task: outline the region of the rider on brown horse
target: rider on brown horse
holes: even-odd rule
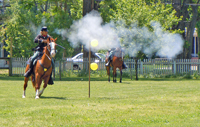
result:
[[[37,35],[34,41],[36,43],[38,43],[38,46],[36,46],[34,55],[32,56],[30,60],[29,69],[24,75],[26,77],[28,77],[32,74],[33,70],[33,64],[34,60],[42,54],[43,50],[44,47],[47,46],[47,40],[48,38],[52,38],[49,34],[48,36],[48,32],[47,27],[43,26],[45,27],[42,27],[41,32],[41,34]],[[50,78],[48,84],[54,84],[53,81],[52,77],[52,73],[51,72]],[[54,67],[54,62],[52,58],[52,67]]]
[[[105,66],[109,66],[112,61],[112,59],[114,55],[118,48],[111,48],[113,49],[109,49],[108,52],[108,61],[105,65]],[[127,67],[123,61],[122,68],[123,69],[127,69]]]

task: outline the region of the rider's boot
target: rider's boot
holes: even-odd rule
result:
[[[104,65],[106,66],[109,66],[111,61],[111,56],[109,56],[108,58],[108,62]]]
[[[52,71],[48,82],[49,85],[53,85],[54,84],[52,76]]]
[[[105,66],[109,66],[110,62],[110,60],[108,60],[108,61],[105,65]]]
[[[28,77],[27,78],[32,74],[33,62],[34,61],[30,61],[29,67],[28,71],[24,74],[24,77]]]
[[[128,68],[124,62],[123,61],[122,68],[123,69],[127,69]]]

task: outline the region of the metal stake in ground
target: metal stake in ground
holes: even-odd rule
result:
[[[91,58],[90,60],[91,56],[91,46],[94,47],[98,46],[98,40],[94,39],[94,41],[93,39],[89,45],[89,99],[90,97],[90,67],[92,70],[96,70],[98,67],[99,66],[95,63],[92,63],[91,65]]]

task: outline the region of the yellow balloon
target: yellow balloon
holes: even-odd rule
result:
[[[91,62],[90,67],[92,70],[97,70],[98,68],[98,67],[97,63],[92,63]]]
[[[98,46],[98,40],[95,39],[91,41],[91,46],[94,47]]]

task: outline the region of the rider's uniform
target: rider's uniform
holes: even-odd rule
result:
[[[43,43],[43,40],[47,40],[48,38],[52,38],[50,35],[44,36],[40,34],[38,35],[37,35],[34,41],[36,43],[38,43],[38,46],[35,47],[35,52],[33,56],[31,58],[31,62],[32,62],[43,52],[43,48],[48,45],[46,44],[48,43]]]

